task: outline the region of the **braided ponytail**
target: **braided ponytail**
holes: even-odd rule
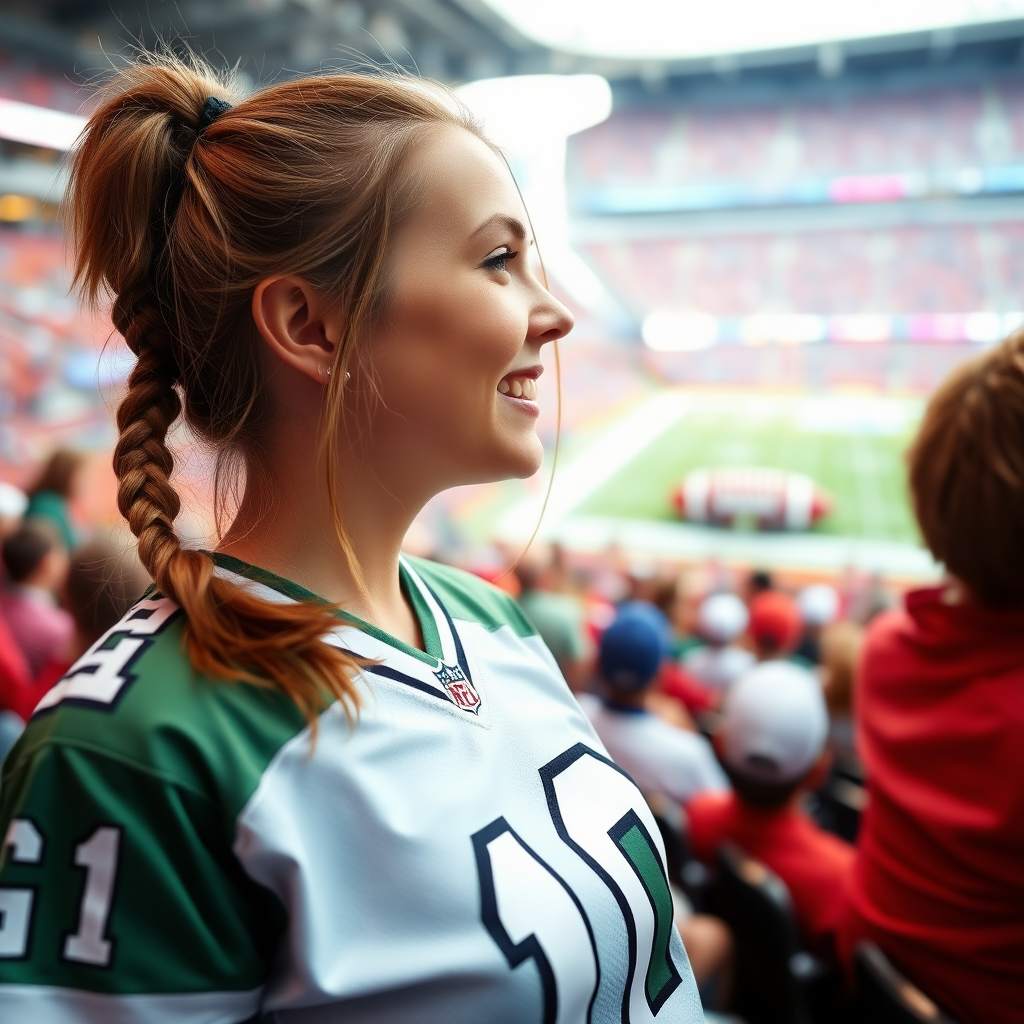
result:
[[[116,416],[119,436],[113,458],[120,510],[137,539],[140,559],[161,592],[186,612],[185,643],[197,672],[278,687],[291,697],[311,722],[331,697],[356,710],[354,678],[361,664],[321,639],[337,622],[337,608],[326,604],[269,602],[215,574],[212,557],[182,547],[173,526],[181,504],[171,479],[174,460],[165,438],[180,414],[221,460],[240,455],[248,469],[256,467],[269,415],[263,352],[249,309],[255,286],[271,274],[296,273],[337,295],[354,313],[338,347],[325,405],[329,415],[340,415],[337,389],[367,320],[381,307],[383,259],[403,155],[424,131],[440,123],[474,127],[430,89],[385,78],[342,75],[283,83],[244,101],[199,61],[148,55],[115,77],[107,100],[91,119],[73,156],[66,218],[76,252],[75,281],[90,302],[109,294],[114,325],[137,358]],[[326,480],[332,481],[338,429],[326,422],[320,447]],[[211,125],[202,121],[208,98],[227,94],[237,103]],[[336,531],[358,577],[358,566],[336,511]]]

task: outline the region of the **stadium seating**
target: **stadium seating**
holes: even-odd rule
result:
[[[865,787],[833,773],[826,782],[814,795],[813,816],[820,826],[851,843],[855,843],[859,832],[861,816],[867,804],[867,791]]]
[[[53,231],[4,229],[0,231],[0,479],[20,479],[26,467],[55,445],[72,442],[79,446],[105,447],[110,442],[111,426],[104,395],[97,390],[100,351],[110,333],[109,322],[86,315],[69,291],[70,284],[63,242]]]
[[[857,1024],[957,1024],[954,1020],[943,1012],[933,1001],[896,969],[877,945],[868,941],[858,945],[855,956],[855,964],[857,987]]]
[[[588,243],[583,251],[597,271],[639,317],[657,309],[687,309],[720,317],[739,317],[768,312],[794,312],[824,315],[880,314],[897,315],[969,313],[992,308],[1016,309],[1024,300],[1014,268],[1024,257],[1024,221],[993,224],[905,225],[889,228],[783,234],[744,234]]]
[[[806,98],[788,104],[764,103],[746,106],[680,106],[675,109],[621,110],[604,123],[572,138],[568,161],[575,184],[581,188],[606,186],[683,184],[737,180],[769,186],[793,177],[865,175],[1003,165],[1024,162],[1024,82],[1008,80],[993,86],[947,87],[881,96],[838,96],[826,99]]]
[[[88,104],[89,94],[78,84],[63,76],[45,73],[36,68],[13,59],[7,54],[0,54],[0,97],[71,113],[81,113]]]
[[[841,987],[837,972],[827,967],[801,947],[789,894],[784,883],[773,872],[733,844],[724,842],[719,850],[715,910],[732,929],[737,948],[735,1012],[750,1024],[823,1024],[835,1021],[841,1005]]]

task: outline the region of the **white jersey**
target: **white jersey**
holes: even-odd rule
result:
[[[415,650],[363,623],[341,624],[328,641],[372,661],[359,683],[361,710],[352,724],[335,704],[320,714],[315,746],[305,722],[278,691],[195,678],[181,652],[181,614],[159,595],[142,602],[77,665],[36,715],[5,766],[0,815],[9,854],[0,867],[0,900],[8,899],[0,931],[0,1020],[53,1024],[231,1024],[255,1017],[278,1024],[582,1024],[702,1021],[692,973],[674,926],[661,837],[637,787],[608,757],[547,652],[511,599],[473,577],[432,563],[403,559],[403,585],[420,619],[426,651]],[[307,596],[291,583],[219,555],[220,570],[280,601]]]
[[[702,736],[677,727],[644,709],[609,705],[593,694],[581,694],[578,699],[604,745],[616,763],[626,770],[644,793],[650,795],[659,794],[683,804],[699,792],[729,788],[729,784],[709,742]]]

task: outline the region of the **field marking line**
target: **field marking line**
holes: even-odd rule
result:
[[[580,504],[628,464],[688,412],[692,406],[691,398],[679,390],[666,390],[657,394],[607,427],[577,456],[558,470],[546,511],[542,531],[552,530]],[[521,500],[500,516],[495,528],[496,535],[503,540],[516,541],[528,538],[533,530],[541,511],[544,495],[540,493]]]
[[[925,548],[910,543],[831,535],[772,533],[729,530],[692,524],[593,516],[569,515],[555,528],[542,530],[543,537],[579,551],[601,551],[613,544],[628,552],[693,560],[700,560],[712,557],[726,561],[769,568],[813,569],[837,572],[849,567],[908,579],[935,580],[941,575],[941,568]]]

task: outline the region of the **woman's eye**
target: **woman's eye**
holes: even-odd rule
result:
[[[507,270],[507,262],[517,257],[518,252],[510,250],[507,246],[501,249],[496,251],[490,255],[484,260],[482,265],[489,270],[503,271]]]

